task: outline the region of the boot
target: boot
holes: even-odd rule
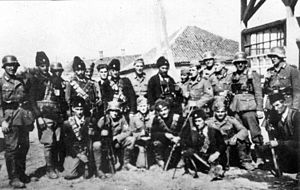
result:
[[[19,178],[15,178],[11,180],[9,184],[14,188],[25,188],[25,184],[22,182],[21,182]]]
[[[58,177],[57,173],[56,172],[53,167],[47,167],[47,175],[49,179],[57,179]]]
[[[124,154],[124,168],[130,171],[136,171],[137,169],[137,167],[136,167],[131,164],[130,165],[130,160],[131,150],[126,148],[125,147]]]
[[[24,183],[29,183],[31,181],[31,177],[27,175],[24,173],[20,175],[20,180]]]

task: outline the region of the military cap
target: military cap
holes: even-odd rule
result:
[[[73,71],[80,70],[86,70],[86,66],[82,59],[80,57],[76,56],[75,56],[73,60],[73,66],[72,64]]]
[[[115,100],[108,102],[108,105],[106,111],[111,111],[112,110],[117,111],[121,111],[121,107],[120,102],[119,102]]]
[[[137,65],[135,64],[139,62],[142,63],[144,66],[144,60],[142,58],[138,58],[140,59],[136,59],[134,62],[134,65]]]
[[[76,96],[78,97],[75,97],[72,101],[72,107],[85,107],[86,105],[85,100],[83,98]]]
[[[58,63],[52,63],[50,66],[50,70],[51,72],[56,71],[64,71],[64,70],[61,63],[57,62]]]
[[[98,71],[98,73],[101,69],[105,68],[108,69],[108,68],[107,64],[98,64],[100,65],[96,65],[98,66],[96,67]]]
[[[169,66],[169,62],[164,56],[160,56],[162,57],[159,57],[156,63],[156,64],[158,68],[162,66]]]
[[[155,110],[159,111],[163,108],[165,107],[169,108],[169,103],[165,100],[161,99],[157,99],[159,100],[156,100],[155,105]]]
[[[238,62],[243,62],[247,63],[248,62],[246,53],[244,52],[237,52],[234,57],[234,58],[232,62],[234,64]]]
[[[120,61],[117,59],[112,59],[108,66],[109,69],[113,69],[119,71],[120,71]]]
[[[213,104],[213,110],[215,111],[223,109],[225,109],[226,111],[227,107],[227,102],[225,97],[221,96],[217,96],[214,101]]]
[[[201,65],[199,61],[200,60],[194,60],[196,59],[190,61],[190,67],[196,67],[198,70],[201,66]]]
[[[194,111],[191,113],[191,118],[194,120],[198,118],[202,118],[204,121],[207,117],[206,114],[202,109],[198,109]]]
[[[284,102],[285,98],[284,95],[281,93],[274,93],[276,94],[269,95],[269,99],[271,104],[272,104],[279,100],[283,100]]]
[[[46,64],[48,67],[50,64],[49,59],[45,53],[46,52],[41,51],[36,53],[36,57],[35,62],[36,60],[36,66],[41,66],[39,65]]]
[[[190,71],[189,72],[189,68],[185,67],[184,66],[181,70],[181,75],[189,75]]]
[[[285,54],[285,49],[282,47],[275,47],[271,48],[270,52],[266,55],[271,56],[276,56],[280,58],[284,58],[286,57]]]
[[[141,96],[137,98],[137,106],[142,105],[148,104],[147,103],[147,98],[146,98],[142,96]]]
[[[208,51],[203,54],[203,60],[202,58],[203,61],[211,59],[215,59],[215,53],[210,51]]]
[[[7,65],[13,65],[20,66],[20,65],[16,57],[12,55],[6,55],[8,56],[4,56],[2,60],[2,64],[3,64],[2,68],[3,68]]]

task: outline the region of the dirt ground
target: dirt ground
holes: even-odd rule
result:
[[[92,189],[123,190],[142,190],[140,189],[153,190],[164,189],[168,190],[205,189],[220,189],[224,190],[239,189],[259,190],[264,189],[300,189],[299,185],[295,181],[295,174],[288,174],[284,173],[283,177],[279,178],[274,177],[269,171],[256,170],[251,172],[232,167],[228,172],[226,172],[223,180],[215,181],[210,181],[210,177],[207,175],[199,173],[199,178],[195,179],[190,175],[183,175],[183,169],[178,169],[176,173],[175,179],[172,179],[174,168],[168,171],[154,170],[132,172],[126,171],[120,171],[110,178],[105,179],[103,180],[94,178],[86,179],[81,178],[69,181],[66,180],[62,177],[56,180],[50,180],[45,176],[43,176],[44,172],[43,167],[45,164],[43,156],[42,146],[39,144],[34,131],[31,135],[30,149],[27,158],[27,168],[26,173],[30,175],[34,174],[41,175],[39,179],[26,185],[27,189],[38,189],[51,190],[70,189],[75,190]],[[2,168],[0,170],[0,189],[10,189],[8,182],[6,169],[4,161],[4,153],[0,152],[0,164],[2,164]]]

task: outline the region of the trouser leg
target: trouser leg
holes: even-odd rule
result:
[[[17,167],[16,163],[18,151],[19,132],[19,129],[16,127],[12,126],[10,131],[8,133],[4,134],[5,148],[5,158],[7,169],[8,174],[8,178],[11,180],[19,177],[19,175],[17,171]]]
[[[18,148],[17,161],[17,168],[19,172],[20,175],[23,176],[25,175],[26,167],[26,158],[29,148],[29,132],[25,131],[21,131],[23,132],[20,135],[20,139]]]
[[[95,141],[93,144],[93,151],[95,164],[96,170],[96,175],[99,176],[102,170],[101,166],[102,162],[102,155],[101,151],[102,145],[100,141]]]

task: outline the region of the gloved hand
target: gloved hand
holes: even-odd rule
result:
[[[1,128],[2,126],[2,132],[4,133],[8,133],[10,131],[9,124],[8,122],[4,120],[2,123]]]

